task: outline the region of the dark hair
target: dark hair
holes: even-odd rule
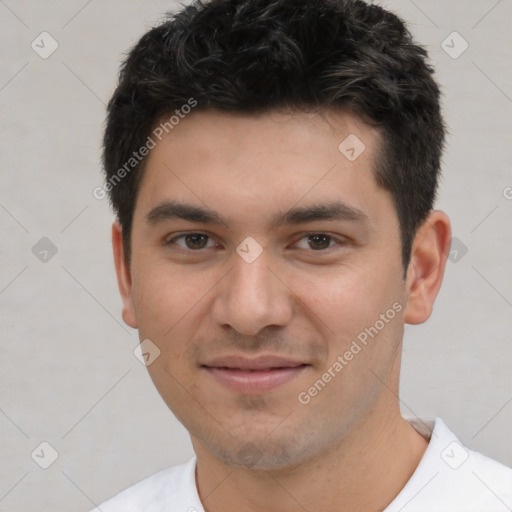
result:
[[[257,113],[285,108],[313,111],[340,108],[351,111],[379,129],[382,142],[375,169],[377,183],[392,193],[400,225],[404,270],[408,265],[414,235],[432,208],[435,198],[445,131],[439,104],[439,89],[432,76],[434,69],[426,62],[427,52],[415,43],[400,18],[378,6],[355,0],[199,0],[172,15],[162,24],[146,33],[129,53],[121,68],[118,86],[109,103],[104,140],[103,160],[111,203],[123,228],[123,240],[126,256],[130,261],[130,235],[138,188],[145,160],[134,154],[148,142],[156,122],[194,102],[195,110],[208,109],[236,112]]]

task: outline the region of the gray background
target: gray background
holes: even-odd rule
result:
[[[100,144],[106,103],[113,91],[121,56],[176,3],[169,1],[72,1],[0,0],[1,33],[0,106],[1,185],[0,192],[0,324],[1,328],[0,419],[0,510],[13,512],[69,510],[84,511],[131,484],[167,466],[187,461],[193,453],[188,435],[162,402],[142,365],[133,355],[138,333],[123,324],[111,253],[110,228],[113,217],[106,200],[95,200],[91,191],[103,182],[100,172]],[[450,215],[456,240],[434,315],[425,325],[406,327],[401,390],[403,414],[442,417],[468,446],[512,466],[512,350],[510,333],[512,329],[512,231],[511,120],[511,40],[512,4],[510,0],[412,1],[382,2],[404,17],[418,40],[429,48],[444,94],[445,115],[450,131],[438,206]],[[60,47],[44,59],[30,47],[33,40],[41,53],[51,48],[49,38],[41,42],[43,30],[49,32]],[[37,465],[51,462],[51,449],[39,444],[47,441],[59,455],[47,470]],[[464,44],[455,31],[466,40],[470,47],[456,59]],[[58,250],[55,255],[42,237],[47,237]],[[440,47],[445,39],[452,57]]]

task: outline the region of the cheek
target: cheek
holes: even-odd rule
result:
[[[135,289],[137,316],[140,340],[149,339],[161,350],[157,365],[151,365],[148,369],[153,374],[160,366],[163,374],[155,377],[158,382],[161,376],[164,381],[171,375],[182,383],[189,382],[194,365],[194,347],[193,340],[197,339],[197,332],[208,322],[213,294],[208,292],[218,280],[215,272],[206,273],[190,272],[172,266],[167,262],[158,263],[153,261],[140,267],[143,271],[136,276]]]
[[[339,275],[323,281],[321,287],[319,282],[309,284],[311,295],[309,304],[324,324],[325,344],[328,350],[328,355],[324,363],[310,383],[312,387],[317,386],[316,382],[325,375],[329,382],[321,392],[321,397],[312,399],[318,418],[323,413],[322,409],[327,402],[341,414],[352,414],[354,418],[372,404],[381,389],[380,380],[385,381],[396,359],[398,343],[403,332],[401,314],[403,310],[400,291],[397,281],[388,274],[383,276],[377,274],[348,272],[343,276]],[[307,392],[308,388],[301,390]]]
[[[352,269],[344,269],[319,278],[298,283],[297,286],[309,291],[303,302],[310,307],[310,317],[326,337],[331,359],[344,352],[359,335],[364,340],[366,330],[377,324],[378,338],[382,340],[383,350],[387,344],[384,340],[395,340],[400,325],[399,310],[403,309],[403,289],[400,285],[401,281],[395,275],[395,271],[389,269],[385,272],[380,272],[375,268],[366,267],[357,272]],[[381,315],[386,315],[383,321]]]
[[[296,289],[308,290],[304,301],[323,323],[330,335],[338,337],[344,333],[351,333],[353,328],[372,315],[375,305],[376,295],[368,281],[372,279],[366,274],[360,274],[350,269],[341,269],[340,271],[334,270],[313,279],[305,279],[301,282],[297,282]]]
[[[188,278],[168,265],[151,262],[140,266],[141,271],[134,278],[134,300],[138,318],[140,335],[162,341],[171,336],[179,324],[188,316],[193,315],[197,306],[201,299],[201,287],[195,286],[194,281]]]

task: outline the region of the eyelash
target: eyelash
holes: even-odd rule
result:
[[[210,248],[212,247],[207,247],[199,249],[192,249],[179,246],[176,242],[177,240],[184,239],[188,236],[195,235],[199,235],[206,236],[208,239],[207,243],[214,240],[211,236],[205,233],[192,231],[180,234],[164,241],[164,245],[167,246],[176,245],[181,250],[192,253],[195,252],[199,253],[206,249]],[[311,232],[301,236],[294,244],[295,245],[303,239],[314,236],[324,236],[329,238],[329,243],[334,242],[339,246],[343,246],[349,243],[345,240],[337,237],[328,233],[320,232]],[[316,253],[326,252],[335,245],[330,245],[325,249],[302,249],[305,250],[309,250]]]

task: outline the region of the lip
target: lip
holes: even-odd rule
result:
[[[292,380],[304,371],[310,365],[278,356],[269,355],[251,359],[238,356],[227,356],[214,359],[200,366],[216,380],[232,390],[240,392],[258,392],[271,390]]]
[[[253,358],[249,358],[241,356],[229,355],[227,356],[217,357],[201,365],[204,366],[218,368],[222,367],[231,369],[252,370],[263,370],[277,368],[288,368],[297,367],[303,365],[304,363],[300,361],[295,361],[289,358],[275,355],[264,355]]]

